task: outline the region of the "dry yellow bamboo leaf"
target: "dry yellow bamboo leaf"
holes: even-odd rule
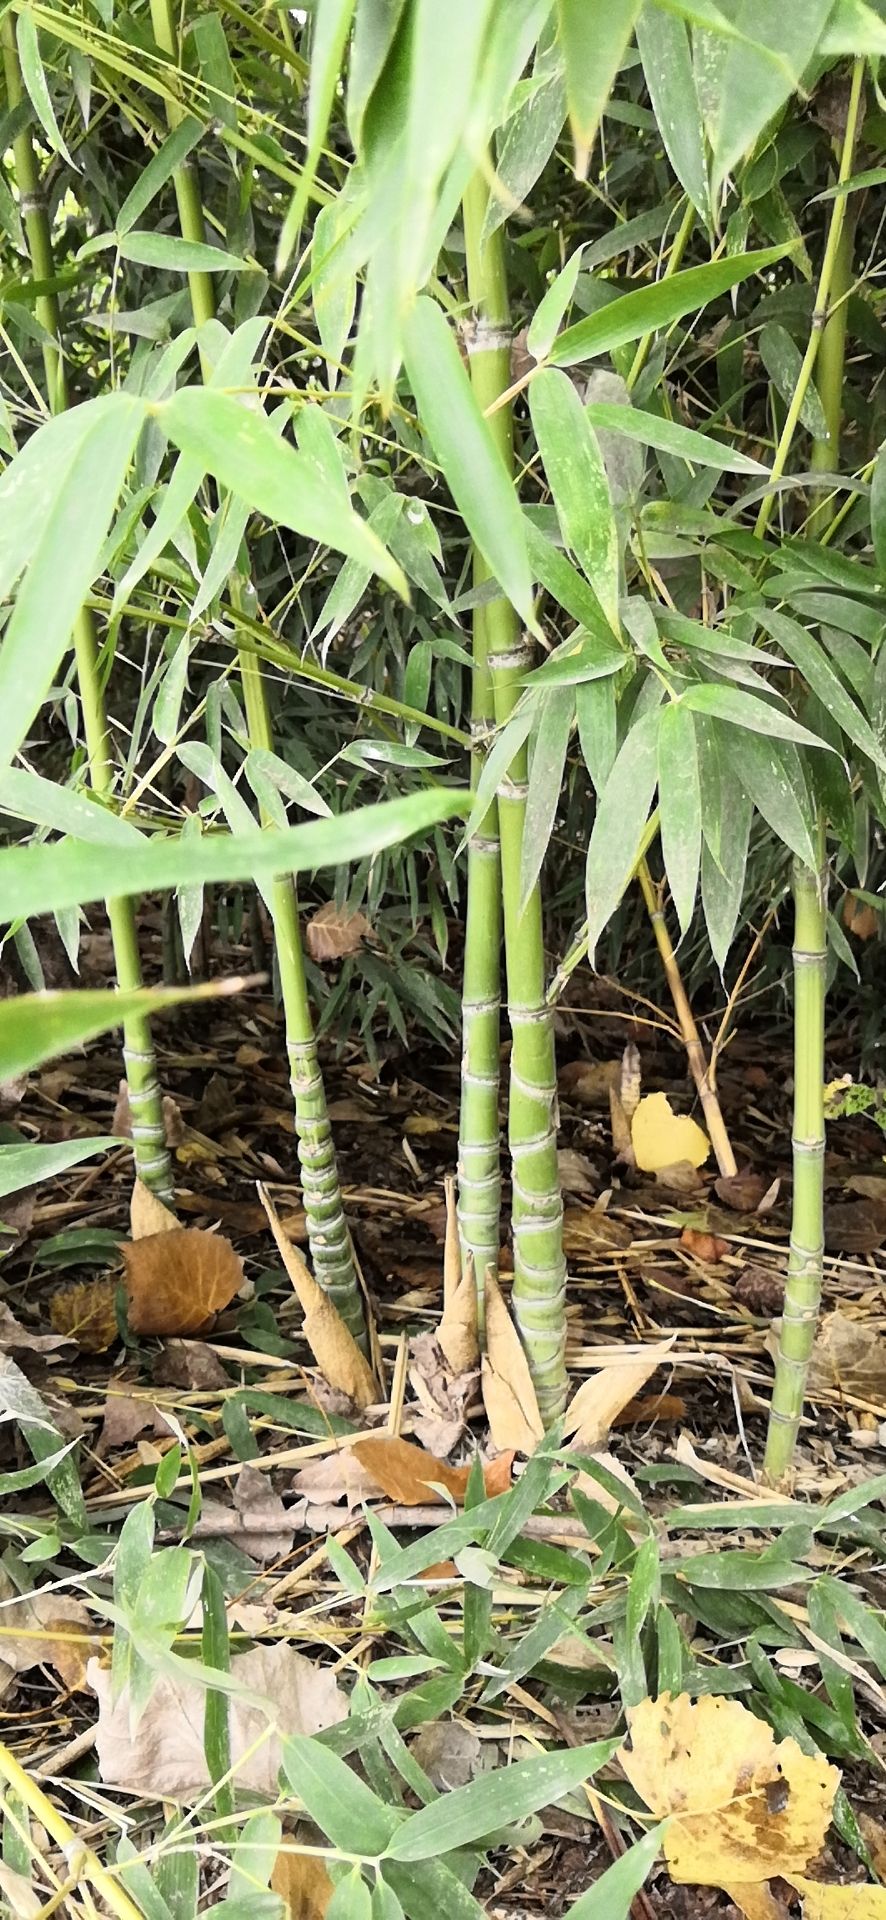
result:
[[[304,1313],[304,1334],[320,1370],[329,1385],[348,1395],[361,1410],[380,1399],[380,1390],[369,1364],[332,1302],[311,1273],[301,1254],[285,1234],[275,1210],[263,1186],[257,1182],[257,1191],[268,1220],[278,1250]]]
[[[529,1456],[543,1438],[544,1429],[525,1354],[492,1270],[488,1268],[486,1276],[485,1298],[487,1351],[482,1360],[482,1393],[494,1444],[499,1451],[515,1450]]]
[[[671,1351],[673,1339],[645,1348],[625,1348],[623,1357],[590,1376],[578,1390],[569,1407],[564,1432],[572,1436],[577,1447],[599,1448],[619,1413],[639,1392]]]
[[[710,1144],[706,1135],[691,1117],[675,1114],[666,1095],[658,1091],[641,1099],[634,1113],[631,1125],[631,1136],[637,1166],[641,1171],[652,1172],[686,1162],[696,1169],[702,1165],[710,1153]]]
[[[277,1855],[270,1881],[271,1889],[282,1898],[284,1906],[284,1920],[323,1920],[332,1897],[333,1885],[323,1860],[311,1855],[290,1851],[285,1845]]]
[[[446,1215],[443,1270],[443,1300],[444,1320],[460,1285],[462,1277],[460,1242],[458,1228],[455,1181],[453,1175],[447,1175],[444,1180]]]
[[[447,1296],[444,1289],[444,1311],[437,1333],[437,1341],[454,1375],[459,1375],[473,1371],[479,1363],[477,1304],[473,1257],[469,1250],[467,1255],[464,1272],[454,1290]]]
[[[131,1196],[130,1210],[131,1236],[134,1241],[160,1233],[180,1229],[180,1223],[174,1213],[136,1176]]]

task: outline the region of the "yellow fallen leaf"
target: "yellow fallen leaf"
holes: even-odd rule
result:
[[[284,1905],[284,1920],[323,1920],[332,1897],[333,1885],[323,1860],[311,1855],[288,1850],[285,1845],[278,1854],[271,1874],[270,1887],[282,1898]]]
[[[347,1394],[360,1409],[379,1401],[380,1390],[370,1366],[334,1305],[311,1273],[304,1259],[285,1234],[270,1199],[259,1183],[257,1189],[282,1260],[304,1312],[304,1335],[319,1367],[329,1385]]]
[[[437,1341],[454,1375],[458,1376],[473,1371],[479,1363],[477,1300],[472,1253],[468,1252],[463,1273],[451,1293],[444,1297],[444,1312],[437,1331]]]
[[[673,1340],[643,1348],[625,1349],[624,1358],[604,1367],[589,1377],[578,1390],[569,1406],[565,1426],[565,1434],[574,1436],[575,1447],[597,1448],[605,1438],[613,1422],[626,1405],[635,1397],[671,1351]]]
[[[487,1350],[482,1359],[482,1393],[494,1445],[500,1451],[512,1450],[530,1455],[542,1439],[544,1431],[535,1391],[522,1345],[493,1273],[489,1268],[486,1278],[485,1297]]]
[[[753,1884],[745,1883],[735,1887],[729,1887],[724,1889],[732,1903],[742,1914],[745,1920],[786,1920],[786,1911],[782,1902],[775,1899],[766,1883]]]
[[[664,1840],[665,1855],[674,1882],[733,1887],[803,1872],[824,1844],[841,1775],[821,1757],[805,1755],[791,1737],[776,1744],[773,1731],[736,1700],[708,1695],[693,1703],[686,1693],[675,1698],[666,1693],[657,1700],[645,1700],[627,1714],[631,1743],[618,1754],[628,1779],[658,1819],[671,1816]]]
[[[645,1096],[638,1102],[631,1124],[631,1138],[637,1165],[641,1171],[652,1172],[686,1161],[694,1168],[699,1167],[708,1159],[710,1144],[704,1132],[691,1117],[675,1114],[665,1094],[660,1092]]]
[[[130,1202],[131,1235],[134,1241],[160,1233],[179,1229],[180,1223],[174,1213],[136,1176]]]
[[[790,1875],[791,1882],[803,1899],[803,1920],[886,1920],[886,1888],[869,1885],[836,1886],[812,1881]]]
[[[229,1304],[243,1283],[243,1264],[229,1240],[205,1229],[177,1227],[173,1233],[160,1230],[123,1247],[129,1325],[135,1333],[180,1336],[202,1330]]]

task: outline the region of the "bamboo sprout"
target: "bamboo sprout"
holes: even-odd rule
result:
[[[536,884],[525,903],[521,904],[521,862],[526,802],[527,756],[525,747],[515,758],[498,791],[504,934],[509,1018],[512,1036],[509,1100],[509,1143],[512,1165],[515,1314],[545,1423],[551,1423],[565,1401],[565,1269],[556,1134],[556,1075],[552,1017],[545,1000],[545,968],[540,887]],[[510,373],[509,311],[502,229],[481,240],[489,188],[479,172],[470,182],[463,203],[469,293],[477,321],[470,366],[474,390],[509,471],[513,473],[512,418],[509,406],[488,410],[507,389]],[[530,656],[511,604],[502,596],[486,607],[485,636],[496,724],[503,726],[514,711]]]
[[[826,868],[817,875],[799,861],[794,867],[794,1087],[792,1224],[787,1278],[764,1463],[765,1478],[773,1487],[783,1483],[790,1471],[803,1407],[806,1378],[816,1331],[823,1275],[824,1081],[824,1026],[827,947]]]
[[[367,1338],[363,1302],[345,1214],[307,986],[296,889],[290,875],[273,881],[270,900],[279,974],[307,1231],[316,1278],[330,1296],[350,1331],[365,1352]],[[273,750],[273,730],[264,677],[254,651],[240,648],[238,660],[249,737],[252,747]],[[188,241],[205,243],[204,215],[196,171],[186,163],[174,171],[173,178],[182,235]],[[178,60],[178,38],[171,0],[151,0],[151,15],[156,42],[173,60]],[[211,276],[196,269],[188,274],[193,319],[198,327],[215,316],[215,299]],[[181,109],[171,101],[166,114],[171,128],[181,120]],[[236,584],[232,582],[235,620],[239,625],[240,613]],[[264,808],[259,808],[262,827],[274,827]]]
[[[24,125],[13,140],[13,155],[29,254],[35,280],[44,285],[35,302],[36,315],[47,337],[43,350],[48,404],[53,415],[67,410],[68,397],[58,300],[54,291],[55,265],[49,220],[29,124]],[[172,1168],[166,1143],[161,1094],[149,1018],[141,1016],[123,1022],[123,1055],[127,1079],[135,1166],[139,1178],[168,1205],[174,1200]],[[77,616],[73,631],[75,662],[86,744],[88,783],[104,805],[114,804],[113,766],[98,660],[98,645],[92,611],[84,604]],[[134,902],[129,897],[106,900],[118,987],[122,992],[138,989],[142,982]],[[12,112],[24,101],[24,91],[15,36],[15,16],[8,11],[0,27],[7,100]]]

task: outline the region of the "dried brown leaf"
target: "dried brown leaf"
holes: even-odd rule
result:
[[[345,1500],[349,1511],[377,1492],[377,1483],[366,1467],[361,1465],[349,1446],[341,1446],[328,1454],[308,1461],[294,1473],[291,1483],[292,1492],[309,1503],[323,1505],[340,1500]]]
[[[153,1377],[157,1385],[176,1386],[191,1390],[226,1390],[232,1383],[222,1362],[207,1344],[198,1340],[171,1338],[165,1342],[154,1362]]]
[[[712,1233],[685,1226],[680,1238],[680,1245],[702,1262],[716,1264],[722,1261],[730,1251],[730,1242]]]
[[[105,1403],[103,1423],[96,1442],[96,1453],[101,1457],[118,1448],[131,1446],[138,1437],[147,1434],[154,1437],[169,1436],[169,1425],[160,1415],[155,1404],[146,1397],[123,1392],[109,1392]]]
[[[738,1213],[754,1213],[769,1190],[770,1183],[765,1176],[751,1169],[747,1169],[732,1176],[722,1176],[714,1183],[714,1190],[723,1204]]]
[[[95,1652],[97,1644],[91,1617],[81,1602],[61,1593],[39,1589],[27,1595],[17,1595],[8,1578],[4,1573],[0,1588],[0,1662],[17,1675],[43,1664],[53,1669],[70,1692],[85,1687],[87,1662]]]
[[[491,1268],[487,1273],[485,1295],[487,1350],[482,1359],[482,1392],[494,1445],[499,1450],[531,1454],[543,1437],[544,1431],[537,1400],[524,1351]]]
[[[625,1047],[621,1060],[619,1093],[622,1108],[628,1121],[632,1119],[641,1098],[642,1076],[641,1059],[639,1051],[634,1043],[630,1042]]]
[[[866,902],[861,901],[850,891],[844,897],[842,912],[843,923],[847,931],[862,941],[866,941],[877,936],[881,918],[877,911]]]
[[[886,1342],[864,1322],[853,1319],[838,1309],[824,1317],[814,1344],[807,1382],[807,1391],[813,1398],[817,1391],[842,1392],[886,1405]]]
[[[647,1347],[624,1349],[624,1357],[589,1376],[576,1393],[568,1409],[564,1432],[573,1436],[575,1447],[596,1448],[603,1442],[615,1419],[640,1392],[650,1377],[671,1353],[673,1340]]]
[[[0,1862],[0,1893],[16,1920],[35,1920],[44,1911],[44,1898],[36,1891],[31,1878],[19,1872],[4,1862]]]
[[[340,908],[333,902],[328,902],[307,921],[305,929],[306,944],[311,958],[320,963],[335,961],[359,950],[365,937],[371,932],[370,923],[362,913]]]
[[[51,1334],[42,1334],[23,1326],[5,1303],[0,1301],[0,1350],[5,1352],[30,1351],[36,1353],[51,1353],[68,1344],[72,1336],[61,1331]]]
[[[233,1492],[234,1507],[248,1524],[248,1531],[242,1538],[248,1555],[262,1565],[283,1559],[292,1549],[294,1530],[282,1500],[269,1483],[268,1475],[245,1463],[241,1468]]]
[[[563,1096],[579,1105],[608,1108],[610,1087],[620,1088],[621,1064],[618,1059],[603,1062],[579,1061],[568,1063],[558,1071],[558,1087]]]
[[[129,1323],[135,1334],[180,1335],[202,1331],[229,1304],[243,1283],[243,1263],[226,1237],[203,1229],[177,1227],[173,1230],[161,1230],[123,1247]]]
[[[160,1672],[145,1711],[131,1730],[128,1687],[112,1705],[111,1674],[92,1659],[87,1676],[98,1698],[97,1749],[101,1781],[150,1798],[190,1801],[211,1785],[204,1752],[205,1689],[198,1684]],[[271,1646],[261,1645],[231,1660],[231,1675],[252,1699],[233,1696],[229,1714],[232,1758],[237,1788],[276,1798],[282,1756],[281,1736],[316,1733],[347,1717],[347,1700],[329,1668],[317,1666],[284,1641]]]
[[[134,1242],[160,1233],[179,1230],[179,1223],[175,1214],[136,1176],[130,1202],[130,1222],[132,1238]]]
[[[586,1156],[572,1149],[567,1148],[558,1150],[557,1159],[561,1191],[575,1196],[592,1198],[596,1195],[601,1183],[597,1171]]]
[[[284,1907],[284,1920],[324,1920],[334,1889],[324,1861],[320,1858],[292,1850],[285,1845],[278,1853],[270,1879],[271,1889],[282,1898]]]
[[[119,1338],[115,1306],[117,1283],[111,1278],[100,1278],[91,1282],[81,1282],[61,1287],[54,1291],[48,1304],[51,1323],[57,1334],[74,1341],[83,1352],[104,1352]]]
[[[346,1394],[360,1410],[379,1400],[379,1388],[368,1362],[331,1301],[314,1278],[302,1256],[286,1237],[272,1204],[263,1187],[259,1184],[258,1192],[266,1213],[277,1248],[304,1312],[304,1334],[319,1368],[330,1385]]]
[[[411,1744],[411,1754],[439,1792],[445,1792],[468,1785],[484,1768],[484,1744],[472,1729],[455,1720],[438,1720],[422,1728]]]

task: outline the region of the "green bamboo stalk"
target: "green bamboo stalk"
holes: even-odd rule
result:
[[[48,405],[55,415],[69,406],[58,300],[54,291],[55,265],[49,220],[29,124],[24,126],[13,141],[13,153],[22,214],[34,278],[46,286],[35,302],[36,316],[48,337],[43,349]],[[123,1022],[123,1053],[128,1089],[135,1167],[140,1179],[168,1205],[174,1200],[172,1165],[166,1144],[161,1093],[149,1020],[143,1016]],[[74,651],[87,751],[87,768],[90,785],[105,805],[114,803],[113,765],[99,667],[99,651],[92,611],[84,604],[74,624]],[[117,984],[121,991],[137,989],[142,981],[134,903],[129,897],[106,901],[114,954]],[[25,98],[16,42],[14,15],[8,11],[0,26],[5,83],[9,108],[14,111]]]
[[[356,1339],[365,1349],[367,1338],[363,1304],[349,1231],[347,1226],[307,986],[296,889],[290,875],[273,881],[270,902],[278,965],[308,1239],[317,1281],[324,1287]],[[249,737],[252,747],[274,750],[274,738],[266,687],[259,660],[252,650],[238,648],[238,662]],[[203,208],[196,169],[186,163],[173,174],[182,238],[192,242],[205,243]],[[151,16],[156,43],[174,60],[178,61],[178,36],[171,0],[151,0]],[[193,319],[198,327],[215,316],[215,298],[211,276],[198,270],[188,273]],[[182,111],[171,104],[167,110],[170,128],[178,124]],[[231,581],[235,621],[240,621],[239,590]],[[261,825],[270,830],[275,823],[260,806]]]
[[[853,286],[853,258],[856,218],[854,205],[845,216],[836,253],[827,320],[822,333],[817,366],[817,385],[828,429],[826,439],[813,441],[811,467],[814,472],[838,473],[840,464],[843,405],[843,389],[849,296]],[[807,520],[806,531],[810,538],[819,538],[832,523],[836,509],[836,496],[830,492],[817,500]]]
[[[780,1485],[790,1472],[803,1405],[806,1378],[816,1331],[823,1274],[824,1090],[824,1026],[827,952],[827,868],[816,874],[799,861],[794,867],[794,1084],[792,1225],[785,1296],[764,1462],[765,1477],[771,1485]]]
[[[526,804],[528,760],[525,747],[515,758],[498,791],[504,933],[509,1017],[512,1039],[509,1099],[509,1144],[512,1164],[515,1314],[545,1422],[553,1421],[565,1403],[565,1269],[556,1132],[556,1073],[552,1017],[545,1000],[545,965],[540,887],[536,884],[521,910],[521,864]],[[472,381],[480,407],[486,412],[507,390],[510,374],[510,320],[502,229],[483,242],[482,229],[490,188],[479,172],[468,185],[463,204],[469,294],[477,319],[471,359]],[[484,629],[496,724],[505,725],[516,705],[531,655],[511,605],[503,596],[487,605]],[[508,471],[514,472],[511,408],[502,404],[488,419]]]

